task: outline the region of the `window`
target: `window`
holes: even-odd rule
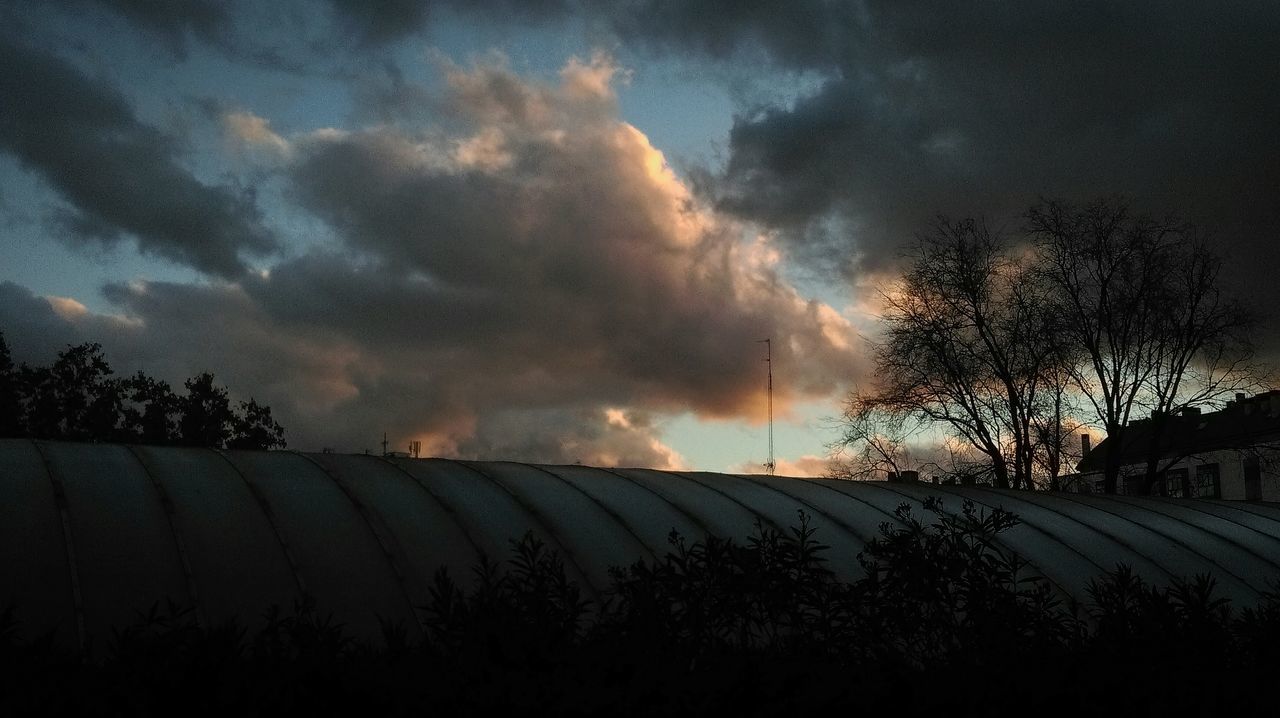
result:
[[[1219,466],[1216,462],[1211,464],[1202,464],[1195,467],[1195,479],[1191,487],[1192,498],[1220,498],[1221,494],[1219,480]]]
[[[1171,497],[1184,497],[1184,489],[1188,476],[1188,472],[1187,468],[1180,468],[1176,469],[1170,469],[1165,472],[1164,487],[1165,485],[1165,495]]]

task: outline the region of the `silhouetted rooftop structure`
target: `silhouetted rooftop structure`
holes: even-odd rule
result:
[[[1141,490],[1158,418],[1164,419],[1158,445],[1158,476],[1149,489],[1153,494],[1176,497],[1280,501],[1280,391],[1269,391],[1250,397],[1239,394],[1219,411],[1205,412],[1197,408],[1188,408],[1167,417],[1150,417],[1131,422],[1126,428],[1122,443],[1118,491],[1132,494]],[[1090,450],[1086,447],[1085,455],[1068,483],[1074,490],[1100,492],[1108,452],[1115,450],[1116,442],[1109,437]]]
[[[1169,458],[1226,449],[1241,449],[1280,442],[1280,391],[1270,391],[1250,397],[1239,394],[1220,411],[1206,412],[1193,408],[1168,417],[1160,443],[1160,456]],[[1153,431],[1153,419],[1145,418],[1130,423],[1126,429],[1122,449],[1122,466],[1146,462]],[[1103,471],[1108,451],[1113,451],[1115,442],[1108,438],[1099,443],[1076,465],[1079,472]]]

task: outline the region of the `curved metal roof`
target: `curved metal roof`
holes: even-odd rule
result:
[[[480,554],[505,560],[512,539],[530,531],[561,552],[568,571],[592,597],[608,584],[608,567],[664,555],[672,528],[692,540],[709,533],[740,538],[751,535],[757,518],[780,529],[796,524],[798,509],[810,514],[833,570],[851,580],[862,573],[855,556],[903,502],[917,508],[929,495],[941,498],[944,512],[958,512],[965,498],[983,508],[1004,507],[1022,519],[999,539],[1067,594],[1082,599],[1088,580],[1124,561],[1150,582],[1165,583],[1172,577],[1211,572],[1228,598],[1250,604],[1280,572],[1280,507],[1268,504],[1036,493],[921,485],[453,460],[44,442],[0,439],[0,606],[15,605],[23,636],[53,631],[65,645],[90,645],[111,635],[111,628],[132,623],[156,601],[168,598],[194,608],[200,621],[215,622],[235,617],[251,625],[273,604],[288,608],[305,593],[357,635],[377,635],[379,616],[404,623],[413,632],[421,630],[415,607],[427,600],[429,578],[441,564],[465,581]]]

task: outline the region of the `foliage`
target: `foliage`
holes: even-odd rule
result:
[[[906,255],[902,277],[881,290],[881,332],[874,346],[875,388],[849,395],[835,452],[850,459],[844,473],[852,476],[907,469],[909,441],[942,430],[953,452],[952,469],[940,473],[971,476],[976,455],[990,484],[1015,488],[1054,487],[1073,454],[1068,439],[1084,422],[1102,426],[1113,446],[1120,444],[1129,422],[1150,411],[1152,425],[1145,477],[1147,491],[1161,471],[1162,436],[1167,417],[1187,406],[1212,402],[1265,384],[1266,368],[1258,364],[1251,334],[1258,317],[1218,286],[1221,261],[1201,229],[1175,218],[1159,220],[1134,214],[1125,200],[1103,199],[1078,208],[1047,199],[1029,209],[1021,235],[991,231],[982,220],[940,218]],[[1104,475],[1106,492],[1115,493],[1121,451],[1108,452]]]
[[[440,570],[421,610],[427,633],[416,641],[405,626],[384,624],[381,642],[356,641],[308,600],[265,615],[252,632],[242,625],[201,626],[192,612],[171,604],[154,606],[89,661],[76,660],[47,640],[19,641],[15,611],[0,612],[0,674],[11,682],[0,694],[0,712],[6,715],[65,714],[121,715],[420,714],[658,715],[722,713],[748,716],[836,709],[881,713],[1024,716],[1030,712],[1185,714],[1257,713],[1270,705],[1269,678],[1280,665],[1280,592],[1267,593],[1256,606],[1235,613],[1206,576],[1151,587],[1123,565],[1089,583],[1087,607],[1059,603],[1050,588],[1000,545],[1000,534],[1018,523],[1006,511],[978,512],[971,503],[950,515],[930,500],[936,520],[925,522],[904,505],[858,558],[867,576],[852,582],[838,580],[807,516],[785,533],[760,525],[744,543],[710,537],[690,544],[673,533],[671,551],[660,560],[614,568],[612,585],[601,602],[585,601],[556,553],[531,534],[513,543],[512,556],[502,566],[482,559],[465,587]]]
[[[98,343],[87,343],[63,349],[50,367],[13,365],[7,344],[0,332],[0,437],[10,437],[93,442],[133,442],[154,445],[183,445],[246,449],[284,448],[284,429],[272,419],[270,408],[249,399],[232,408],[226,387],[215,386],[213,374],[205,372],[185,381],[186,394],[176,395],[167,383],[140,372],[124,379],[115,376]]]

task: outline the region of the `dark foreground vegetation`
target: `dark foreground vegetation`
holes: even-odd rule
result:
[[[284,430],[272,417],[270,408],[251,399],[232,405],[227,389],[215,384],[213,374],[205,371],[184,381],[185,394],[175,393],[168,383],[139,371],[128,377],[116,377],[99,344],[89,343],[66,347],[49,367],[13,363],[4,335],[0,331],[0,438],[23,438],[72,441],[131,443],[262,450],[285,447]]]
[[[714,538],[688,545],[677,536],[664,560],[615,570],[611,592],[602,603],[589,603],[565,574],[560,558],[531,536],[517,542],[504,565],[483,561],[466,591],[441,572],[422,607],[428,638],[410,642],[405,626],[388,626],[377,644],[357,641],[306,604],[269,615],[265,627],[252,633],[234,624],[204,629],[177,607],[155,608],[87,662],[54,649],[47,641],[17,642],[11,610],[0,633],[0,714],[181,715],[461,715],[498,712],[537,715],[810,715],[834,708],[879,715],[1055,715],[1059,714],[1220,715],[1232,710],[1258,715],[1273,705],[1271,680],[1280,664],[1280,596],[1270,594],[1257,606],[1235,611],[1203,576],[1164,588],[1149,587],[1122,566],[1092,582],[1086,607],[1059,603],[1045,582],[1028,577],[1019,561],[998,551],[992,539],[1017,521],[1007,513],[980,514],[969,504],[961,516],[943,516],[927,526],[902,507],[903,528],[882,527],[883,534],[859,557],[868,577],[850,584],[834,579],[805,516],[786,534],[762,527],[744,544]]]

